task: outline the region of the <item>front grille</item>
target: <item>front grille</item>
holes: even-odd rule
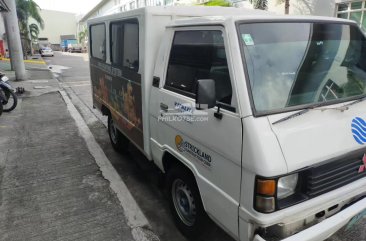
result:
[[[306,183],[305,193],[307,194],[309,198],[315,197],[325,193],[341,187],[361,178],[366,177],[366,171],[358,173],[360,167],[363,163],[362,159],[364,155],[364,152],[355,154],[342,158],[338,160],[331,161],[319,166],[313,167],[305,171]]]

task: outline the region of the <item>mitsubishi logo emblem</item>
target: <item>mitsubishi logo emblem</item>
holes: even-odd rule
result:
[[[362,159],[363,163],[359,168],[358,173],[361,173],[366,171],[366,155],[365,153]]]

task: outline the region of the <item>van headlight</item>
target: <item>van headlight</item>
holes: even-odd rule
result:
[[[282,177],[278,179],[277,186],[277,199],[283,199],[295,193],[295,191],[298,181],[298,173],[296,173],[291,175]]]
[[[302,193],[301,186],[300,177],[299,173],[293,173],[293,174],[271,178],[261,177],[257,176],[255,186],[254,208],[258,211],[264,213],[270,213],[290,206],[303,201],[305,197]]]

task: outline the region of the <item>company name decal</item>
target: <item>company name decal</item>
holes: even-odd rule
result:
[[[362,145],[365,143],[366,143],[366,121],[359,117],[355,117],[352,121],[351,125],[352,131],[353,136],[356,142]]]
[[[179,135],[178,134],[175,138],[175,142],[177,149],[181,152],[186,152],[197,159],[203,164],[208,167],[211,167],[212,160],[211,156],[192,144],[187,141],[184,141],[182,137]]]
[[[182,113],[191,114],[193,114],[193,108],[188,104],[182,104],[178,102],[174,102],[174,108],[178,111]]]

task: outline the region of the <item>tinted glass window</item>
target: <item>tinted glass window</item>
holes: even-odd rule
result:
[[[243,47],[255,109],[259,112],[278,111],[291,107],[305,105],[323,104],[346,101],[354,97],[366,95],[366,41],[365,37],[357,26],[332,23],[259,23],[257,24],[240,24],[240,41]]]
[[[90,27],[91,47],[91,56],[102,60],[105,60],[105,25],[103,24],[99,24],[97,25],[93,25]]]
[[[216,86],[216,93],[217,101],[222,102],[227,104],[231,104],[232,92],[230,78],[225,51],[224,42],[221,31],[203,31],[180,31],[176,32],[171,50],[166,81],[166,88],[191,97],[195,95],[197,79],[211,79],[215,80]]]
[[[114,65],[122,67],[126,67],[135,71],[138,71],[139,63],[139,31],[138,24],[137,20],[127,20],[129,21],[117,22],[111,24],[111,60]]]

